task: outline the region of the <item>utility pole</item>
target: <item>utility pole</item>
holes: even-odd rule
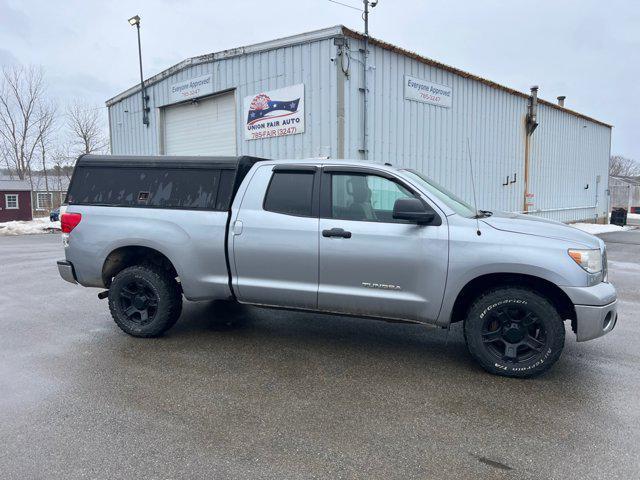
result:
[[[140,17],[136,15],[128,20],[128,21],[131,26],[136,26],[137,30],[138,49],[139,59],[140,82],[141,84],[142,106],[143,116],[143,124],[148,127],[149,124],[149,118],[148,114],[150,109],[148,106],[148,102],[149,98],[146,92],[143,75],[142,62],[141,44],[140,31]]]

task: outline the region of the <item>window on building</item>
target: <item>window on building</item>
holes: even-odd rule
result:
[[[52,192],[37,192],[36,203],[36,208],[39,210],[50,210],[52,206]]]
[[[19,209],[19,204],[18,195],[16,194],[5,194],[5,201],[6,209]]]
[[[273,212],[301,216],[312,216],[314,171],[302,171],[300,172],[274,172],[265,197],[264,205],[264,209]]]
[[[397,183],[385,178],[374,175],[352,174],[332,174],[332,217],[338,219],[363,221],[382,222],[405,223],[405,221],[393,219],[393,208],[396,200],[403,198],[414,198],[413,194]]]

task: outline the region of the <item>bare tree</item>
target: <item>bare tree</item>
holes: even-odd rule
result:
[[[53,128],[56,117],[56,108],[55,104],[47,104],[43,107],[43,111],[46,113],[39,127],[42,130],[39,141],[39,148],[41,156],[41,160],[42,174],[44,175],[45,185],[45,189],[48,194],[50,192],[47,166],[48,154],[52,146],[52,138]]]
[[[13,171],[20,180],[25,179],[31,171],[31,163],[37,146],[41,143],[41,139],[51,128],[54,116],[54,110],[45,101],[45,91],[44,74],[41,68],[34,67],[12,66],[3,69],[0,78],[0,139],[9,169]]]
[[[56,146],[55,150],[51,156],[51,160],[53,165],[52,172],[55,177],[57,189],[62,190],[62,179],[65,178],[70,181],[77,156],[71,151],[71,146],[67,143],[63,143]]]
[[[3,170],[6,166],[6,172],[9,176],[10,179],[13,179],[13,174],[7,151],[6,145],[4,143],[0,137],[0,156],[3,160]]]
[[[640,164],[632,159],[621,156],[611,156],[609,166],[609,176],[635,176],[640,175]]]
[[[73,150],[77,155],[95,153],[103,153],[107,151],[108,147],[108,141],[102,121],[100,117],[100,108],[88,106],[77,101],[68,106],[66,111],[68,132],[70,136],[71,145]]]

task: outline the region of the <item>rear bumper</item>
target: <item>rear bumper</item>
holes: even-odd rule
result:
[[[57,261],[58,270],[61,277],[65,280],[71,283],[77,284],[78,283],[72,263],[64,260],[59,260],[61,261]]]

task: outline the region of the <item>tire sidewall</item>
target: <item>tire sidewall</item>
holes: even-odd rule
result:
[[[560,355],[564,346],[564,324],[556,309],[543,297],[532,291],[525,289],[508,288],[495,290],[484,295],[473,303],[465,320],[464,329],[465,339],[470,352],[483,368],[491,372],[507,376],[524,377],[534,376],[545,371],[555,363]],[[545,329],[547,341],[543,352],[524,362],[514,364],[498,359],[487,350],[481,336],[482,326],[488,314],[495,308],[512,305],[531,310],[541,321]]]
[[[176,321],[171,318],[175,301],[175,294],[168,281],[175,281],[162,273],[143,266],[135,266],[124,269],[116,275],[109,289],[109,306],[114,320],[121,329],[132,336],[159,336]],[[141,281],[152,291],[158,300],[156,313],[151,321],[143,325],[139,324],[128,319],[122,308],[120,297],[121,290],[133,281]]]

